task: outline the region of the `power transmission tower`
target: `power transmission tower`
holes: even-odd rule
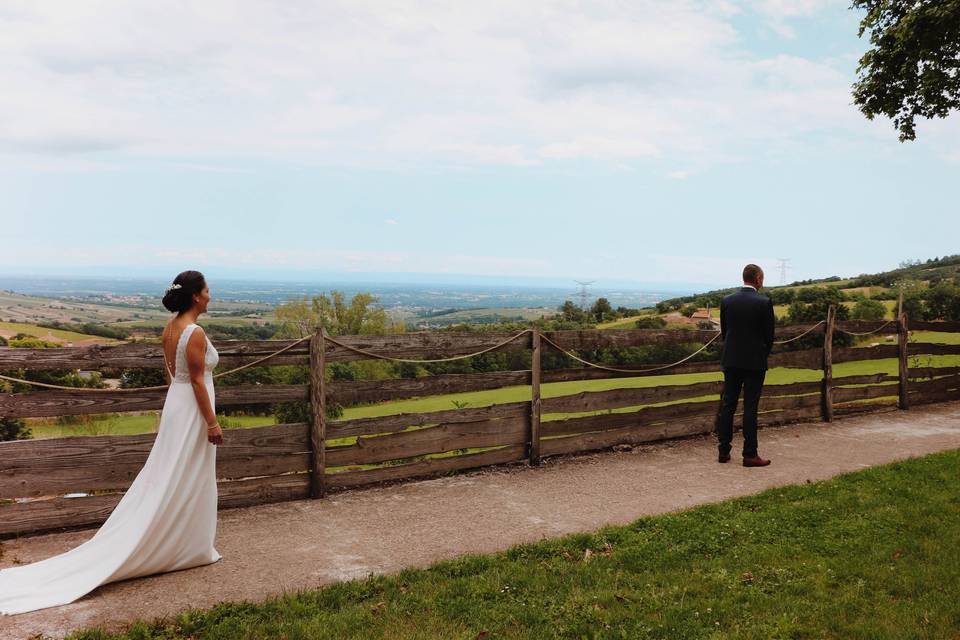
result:
[[[587,302],[590,294],[587,287],[595,283],[595,281],[575,281],[580,287],[579,291],[574,294],[579,296],[580,300],[580,306],[582,310],[587,310]]]
[[[788,266],[789,258],[779,258],[778,261],[779,263],[778,268],[780,272],[780,284],[785,286],[786,282],[786,275],[788,268],[793,268]]]

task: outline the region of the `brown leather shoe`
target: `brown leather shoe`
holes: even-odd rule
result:
[[[771,462],[771,460],[762,458],[758,456],[751,457],[743,457],[743,467],[760,467],[769,465]]]
[[[721,453],[718,456],[718,462],[721,463],[726,463],[730,461],[731,457],[729,453],[725,454]]]

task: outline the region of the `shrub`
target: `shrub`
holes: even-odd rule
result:
[[[30,429],[26,427],[24,420],[18,418],[0,417],[0,441],[24,440],[32,438],[32,433]]]
[[[869,299],[862,299],[855,304],[852,313],[852,318],[859,320],[880,320],[884,318],[886,314],[886,307],[880,301]]]

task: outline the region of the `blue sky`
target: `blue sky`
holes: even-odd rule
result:
[[[211,275],[380,274],[487,275],[511,280],[731,284],[746,261],[761,263],[776,284],[776,258],[790,258],[788,280],[888,270],[904,259],[958,253],[955,179],[960,166],[960,116],[919,125],[917,142],[900,144],[889,121],[867,122],[851,103],[849,88],[866,42],[856,38],[859,16],[840,1],[431,3],[423,2],[210,2],[190,6],[147,2],[5,3],[0,10],[0,76],[5,95],[0,108],[0,272],[165,274],[196,267]]]

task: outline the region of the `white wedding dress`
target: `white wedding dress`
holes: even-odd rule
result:
[[[167,392],[156,439],[144,466],[107,520],[90,540],[63,554],[30,564],[0,570],[0,614],[16,614],[70,603],[104,584],[130,578],[194,567],[215,562],[221,558],[213,545],[216,530],[217,490],[215,475],[216,446],[208,442],[205,423],[192,389],[185,355],[187,340],[197,325],[191,323],[182,332],[176,348],[175,374]],[[212,372],[220,358],[208,338],[204,376],[211,403],[215,402]]]

